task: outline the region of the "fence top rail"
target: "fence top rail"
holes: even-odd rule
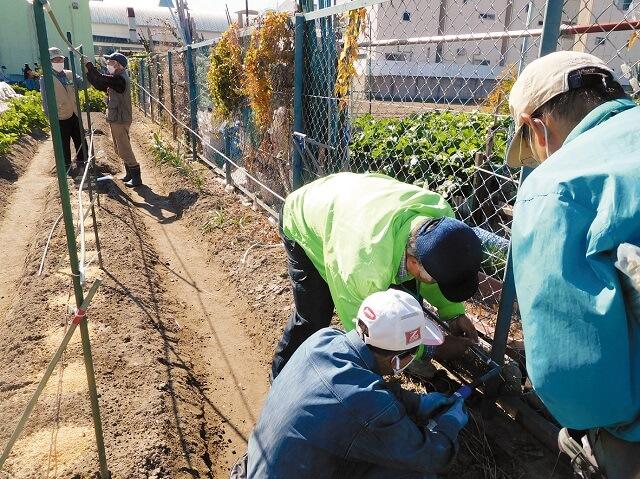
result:
[[[323,18],[330,16],[337,15],[356,9],[386,2],[390,0],[352,0],[349,2],[305,13],[304,16],[305,20],[308,21]]]
[[[449,42],[475,41],[509,39],[517,39],[527,37],[540,37],[543,33],[543,28],[532,29],[510,30],[462,34],[437,35],[403,38],[387,39],[359,42],[358,47],[381,46],[391,46],[418,45]],[[599,23],[580,25],[562,25],[560,28],[560,35],[572,35],[577,34],[622,31],[635,30],[640,28],[640,21],[622,21],[618,22]]]
[[[191,46],[191,49],[196,49],[214,45],[220,41],[220,37],[214,38],[194,43],[184,47],[168,51],[168,53],[186,52]],[[251,36],[255,30],[255,26],[249,26],[238,30],[238,36],[242,38]],[[389,1],[387,0],[375,0],[378,1]]]

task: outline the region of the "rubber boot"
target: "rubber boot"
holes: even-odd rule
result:
[[[130,168],[126,165],[124,165],[125,169],[125,176],[120,179],[125,183],[131,180],[131,173]]]
[[[125,184],[126,187],[133,188],[142,185],[141,176],[140,166],[139,165],[134,167],[130,167],[129,170],[131,175],[131,179],[127,182]]]

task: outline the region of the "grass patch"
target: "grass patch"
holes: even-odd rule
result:
[[[182,155],[178,153],[170,146],[164,143],[158,134],[154,133],[153,137],[154,143],[151,147],[151,153],[156,164],[161,167],[168,166],[174,168],[179,175],[186,179],[201,192],[205,183],[205,179],[201,171]]]

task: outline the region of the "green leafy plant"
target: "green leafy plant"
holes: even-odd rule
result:
[[[251,218],[245,215],[243,215],[238,218],[228,217],[225,210],[221,207],[209,211],[207,219],[201,228],[204,235],[210,233],[216,229],[223,229],[230,226],[236,226],[242,230],[247,224],[251,223]]]
[[[165,166],[169,166],[175,168],[178,173],[187,180],[199,190],[204,188],[205,180],[200,170],[195,167],[181,155],[176,152],[171,146],[165,144],[157,133],[153,133],[154,143],[151,147],[151,152],[155,161],[160,167]]]
[[[447,198],[458,196],[468,197],[473,191],[472,178],[475,172],[474,156],[478,152],[484,152],[489,131],[494,127],[494,117],[480,112],[457,112],[436,111],[402,118],[388,118],[378,119],[368,114],[354,120],[354,131],[350,146],[351,170],[356,171],[371,171],[383,173],[403,181],[427,187],[438,192]],[[487,163],[497,172],[505,168],[503,155],[506,149],[506,134],[509,118],[498,118],[494,140],[494,152]]]
[[[84,91],[80,91],[79,93],[81,109],[84,112],[88,111],[95,112],[105,112],[106,108],[106,94],[92,87],[87,89],[88,95],[88,103],[85,99]]]
[[[241,85],[242,71],[242,59],[241,50],[238,38],[238,25],[234,23],[223,34],[220,40],[211,51],[209,68],[207,78],[210,94],[214,104],[214,111],[217,117],[228,120],[240,107],[244,98]]]
[[[485,275],[493,277],[501,280],[507,263],[507,250],[499,245],[489,244],[484,245],[483,260],[481,264],[481,269]]]
[[[252,109],[256,126],[263,131],[267,129],[271,122],[274,92],[289,90],[293,82],[294,31],[288,12],[268,12],[260,21],[253,34],[243,64],[244,71],[243,88]]]
[[[9,108],[0,115],[0,154],[7,152],[11,144],[15,143],[21,136],[29,134],[38,129],[43,130],[48,129],[49,124],[41,105],[41,95],[37,92],[27,91],[24,96],[9,100]]]
[[[21,95],[23,95],[28,91],[29,91],[25,86],[15,83],[17,84],[10,84],[10,85],[15,92]]]

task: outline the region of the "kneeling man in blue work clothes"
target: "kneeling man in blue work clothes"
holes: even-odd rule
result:
[[[508,102],[517,128],[508,152],[508,161],[511,166],[525,165],[537,167],[522,184],[515,204],[512,243],[515,283],[522,320],[528,371],[535,390],[555,418],[565,427],[581,431],[575,441],[564,429],[559,440],[561,448],[573,456],[584,478],[597,467],[607,479],[640,479],[640,325],[627,311],[619,277],[615,265],[617,248],[622,243],[640,244],[640,108],[626,95],[607,64],[593,55],[570,51],[549,54],[528,65],[513,86]]]
[[[396,289],[371,294],[360,307],[355,320],[356,328],[347,333],[331,328],[324,328],[315,333],[300,346],[274,381],[257,424],[249,441],[247,455],[232,469],[231,478],[327,479],[332,478],[368,479],[431,478],[448,467],[455,457],[458,435],[469,419],[461,399],[456,400],[439,393],[417,394],[386,382],[382,376],[401,373],[414,359],[419,346],[434,347],[442,343],[442,334],[436,325],[426,318],[418,301],[408,293]]]

